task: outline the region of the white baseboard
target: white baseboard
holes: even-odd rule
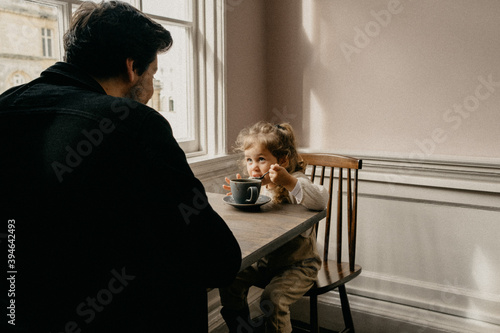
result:
[[[349,294],[349,300],[356,330],[359,333],[440,333],[444,332],[461,333],[500,333],[500,326],[479,321],[399,304]],[[338,295],[335,291],[318,297],[318,304],[320,326],[332,330],[341,329],[343,324]],[[309,323],[309,298],[303,298],[292,307],[292,318],[304,322]]]

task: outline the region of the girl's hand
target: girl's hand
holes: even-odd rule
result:
[[[230,183],[230,179],[227,177],[225,177],[225,180],[228,185],[224,185],[222,186],[224,190],[230,191],[231,189],[229,185]],[[242,178],[240,174],[237,174],[236,177],[237,179],[241,179]],[[233,193],[229,192],[225,195],[230,195]]]
[[[289,191],[293,190],[297,182],[297,178],[289,174],[287,170],[283,167],[282,167],[277,164],[273,164],[270,168],[269,177],[271,181],[272,182],[277,185],[280,185],[284,187]]]

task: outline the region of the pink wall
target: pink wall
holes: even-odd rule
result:
[[[227,114],[227,145],[229,152],[232,152],[232,147],[239,132],[243,128],[265,118],[267,104],[266,81],[266,41],[265,18],[265,6],[263,0],[232,0],[226,2],[226,19],[227,27],[226,36]]]
[[[495,160],[500,158],[500,61],[500,2],[493,0],[476,1],[460,0],[364,0],[348,1],[314,0],[227,0],[227,74],[228,148],[232,145],[240,129],[262,119],[274,122],[288,121],[294,126],[301,147],[344,153],[415,159],[478,159]]]

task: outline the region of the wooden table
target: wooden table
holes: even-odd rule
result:
[[[227,204],[223,200],[224,194],[207,193],[210,204],[213,208],[224,220],[232,231],[240,246],[242,253],[242,262],[241,269],[244,269],[264,256],[275,250],[311,227],[326,216],[326,210],[320,211],[311,211],[300,205],[284,204],[277,205],[271,202],[261,206],[258,209],[246,210],[239,209]]]

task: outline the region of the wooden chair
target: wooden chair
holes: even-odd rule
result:
[[[310,297],[310,314],[311,332],[319,333],[317,306],[317,296],[338,288],[345,327],[341,332],[355,332],[346,290],[345,284],[353,279],[361,273],[362,268],[355,264],[357,205],[358,183],[358,170],[362,168],[362,160],[340,155],[326,154],[301,154],[302,158],[312,169],[311,180],[324,184],[325,179],[329,179],[328,187],[329,195],[329,200],[325,222],[324,235],[324,247],[322,255],[323,263],[315,284],[305,295]],[[332,215],[336,217],[335,239],[336,247],[335,260],[330,260],[328,251],[330,240],[330,224]],[[342,262],[343,214],[347,210],[346,222],[347,226],[347,240],[348,258],[347,262]],[[344,200],[344,185],[346,185],[346,200]],[[321,174],[317,174],[316,170],[320,166]],[[334,188],[334,179],[337,184],[337,189]],[[331,173],[324,173],[328,168]],[[315,231],[319,231],[318,224]],[[335,215],[332,210],[337,210]],[[346,172],[347,177],[343,178]]]

